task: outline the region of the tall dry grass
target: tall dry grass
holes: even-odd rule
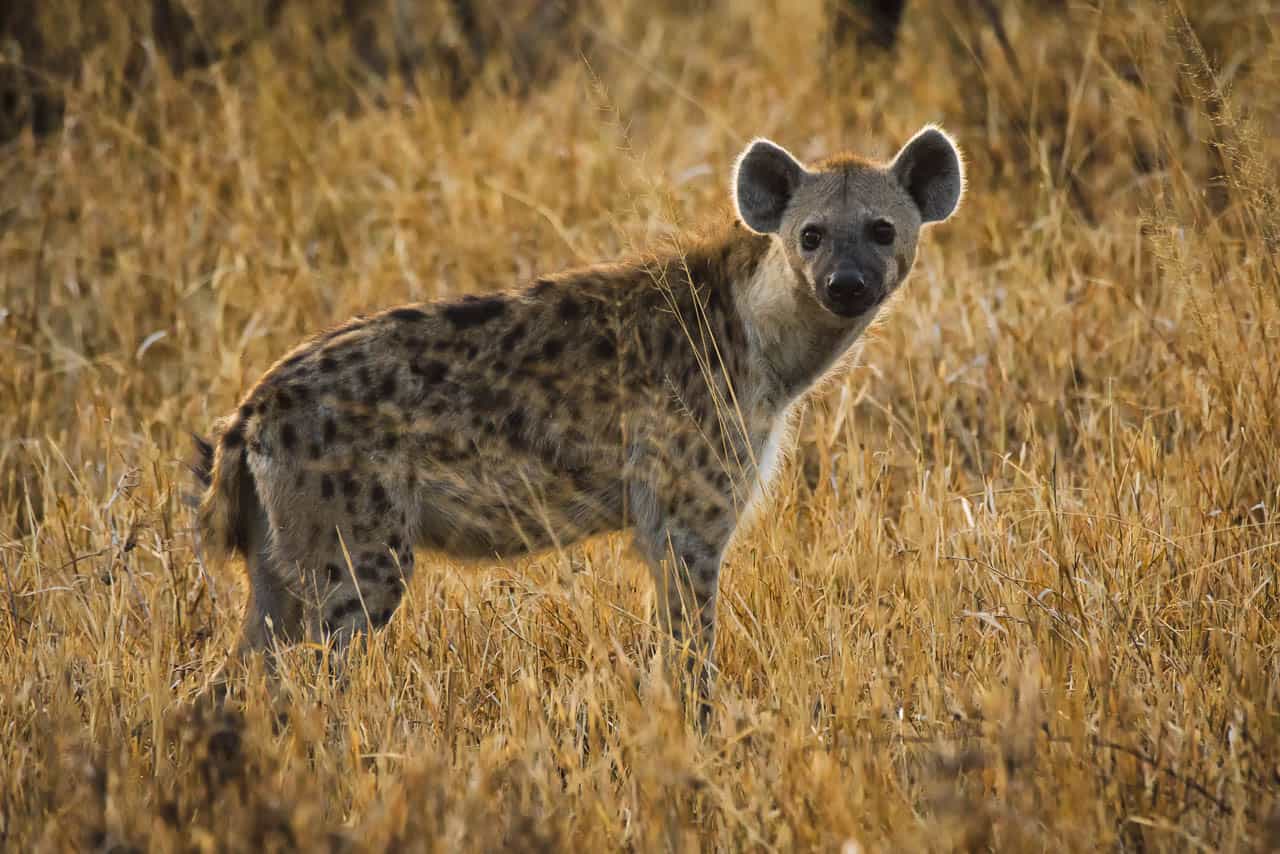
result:
[[[629,1],[590,12],[591,57],[534,86],[509,88],[494,65],[456,102],[429,61],[412,81],[372,76],[292,3],[277,26],[231,58],[175,77],[147,43],[143,3],[108,7],[55,0],[41,7],[51,39],[90,39],[58,133],[0,149],[0,849],[11,850],[529,849],[562,850],[1266,850],[1280,845],[1280,452],[1280,212],[1276,211],[1280,89],[1275,6],[1266,2],[1003,4],[997,28],[981,4],[912,2],[896,58],[830,54],[822,3],[713,2],[696,14]],[[863,349],[860,367],[813,403],[770,510],[733,548],[724,578],[717,719],[705,737],[689,728],[649,656],[648,581],[618,538],[477,572],[436,560],[421,568],[393,625],[355,652],[345,686],[322,679],[305,651],[288,658],[278,687],[251,679],[221,712],[192,702],[233,641],[244,589],[238,568],[199,566],[184,505],[186,430],[203,428],[301,335],[361,309],[488,289],[660,241],[723,207],[730,158],[754,134],[772,135],[804,157],[849,148],[887,156],[921,122],[942,120],[968,152],[970,185],[961,215],[928,238],[908,289]]]

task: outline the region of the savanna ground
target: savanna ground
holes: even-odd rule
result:
[[[39,6],[46,46],[83,45],[56,130],[13,137],[0,154],[0,849],[640,850],[1267,850],[1280,845],[1280,529],[1280,218],[1276,189],[1280,131],[1280,16],[1269,2],[997,4],[911,2],[894,55],[833,47],[822,3],[705,2],[696,12],[632,1],[584,10],[561,63],[525,83],[494,55],[463,85],[427,51],[405,71],[370,68],[302,3],[223,58],[176,72],[149,39],[144,3],[106,7],[63,0]],[[289,655],[275,689],[257,672],[219,712],[195,700],[234,642],[244,590],[238,565],[202,567],[192,546],[187,430],[202,430],[299,337],[363,309],[511,286],[536,274],[657,244],[723,210],[729,162],[749,137],[768,134],[807,158],[846,148],[887,156],[924,121],[942,121],[968,153],[969,190],[959,215],[927,238],[910,285],[866,343],[857,369],[814,401],[770,507],[731,549],[724,580],[717,717],[706,735],[689,726],[651,654],[649,579],[618,537],[504,566],[423,565],[391,627],[355,650],[345,684],[334,686],[305,650]]]

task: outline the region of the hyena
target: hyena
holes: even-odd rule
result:
[[[246,558],[251,587],[240,647],[242,654],[278,642],[331,638],[341,646],[356,632],[389,622],[415,569],[415,548],[466,558],[506,558],[574,543],[592,535],[629,529],[657,584],[657,618],[704,701],[709,688],[722,555],[740,521],[766,489],[798,401],[835,369],[912,267],[922,226],[947,219],[958,205],[964,184],[962,159],[952,140],[936,127],[925,127],[887,165],[844,154],[807,167],[776,143],[757,138],[736,160],[731,181],[735,215],[675,250],[545,277],[514,290],[433,303],[405,305],[348,321],[303,343],[270,368],[202,448],[201,540],[212,557],[238,552]]]

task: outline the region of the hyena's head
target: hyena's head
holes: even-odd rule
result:
[[[842,320],[861,319],[874,310],[897,288],[912,267],[921,226],[947,219],[957,208],[964,186],[963,162],[955,143],[937,127],[928,126],[915,135],[887,166],[848,156],[836,157],[808,168],[780,146],[764,138],[753,141],[740,156],[734,170],[733,191],[739,218],[753,231],[774,236],[804,286],[826,312]]]

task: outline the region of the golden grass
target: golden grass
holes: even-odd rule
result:
[[[1263,850],[1280,845],[1280,452],[1280,214],[1276,198],[1280,103],[1277,18],[1264,2],[1157,3],[1005,6],[1003,44],[984,16],[958,0],[910,3],[897,60],[828,56],[821,4],[722,2],[707,14],[656,13],[633,1],[591,15],[592,64],[569,61],[556,78],[509,95],[493,69],[456,102],[426,64],[416,91],[360,73],[340,39],[318,38],[293,3],[276,29],[233,59],[175,78],[157,64],[126,78],[127,34],[144,4],[123,4],[68,92],[64,129],[0,149],[0,849],[59,849],[678,850]],[[617,537],[510,566],[467,571],[441,560],[422,566],[393,625],[354,653],[345,686],[329,685],[305,651],[289,656],[278,690],[252,679],[223,713],[192,702],[234,641],[243,594],[240,569],[197,564],[185,505],[187,429],[202,430],[301,335],[365,308],[508,286],[531,275],[657,243],[724,206],[728,163],[746,139],[764,133],[811,158],[843,147],[886,156],[921,123],[939,119],[966,148],[971,183],[960,215],[928,237],[909,287],[863,349],[860,367],[814,402],[769,511],[732,549],[724,578],[717,719],[706,737],[689,728],[649,656],[648,580]],[[52,33],[81,38],[54,13],[81,3],[46,4]]]

